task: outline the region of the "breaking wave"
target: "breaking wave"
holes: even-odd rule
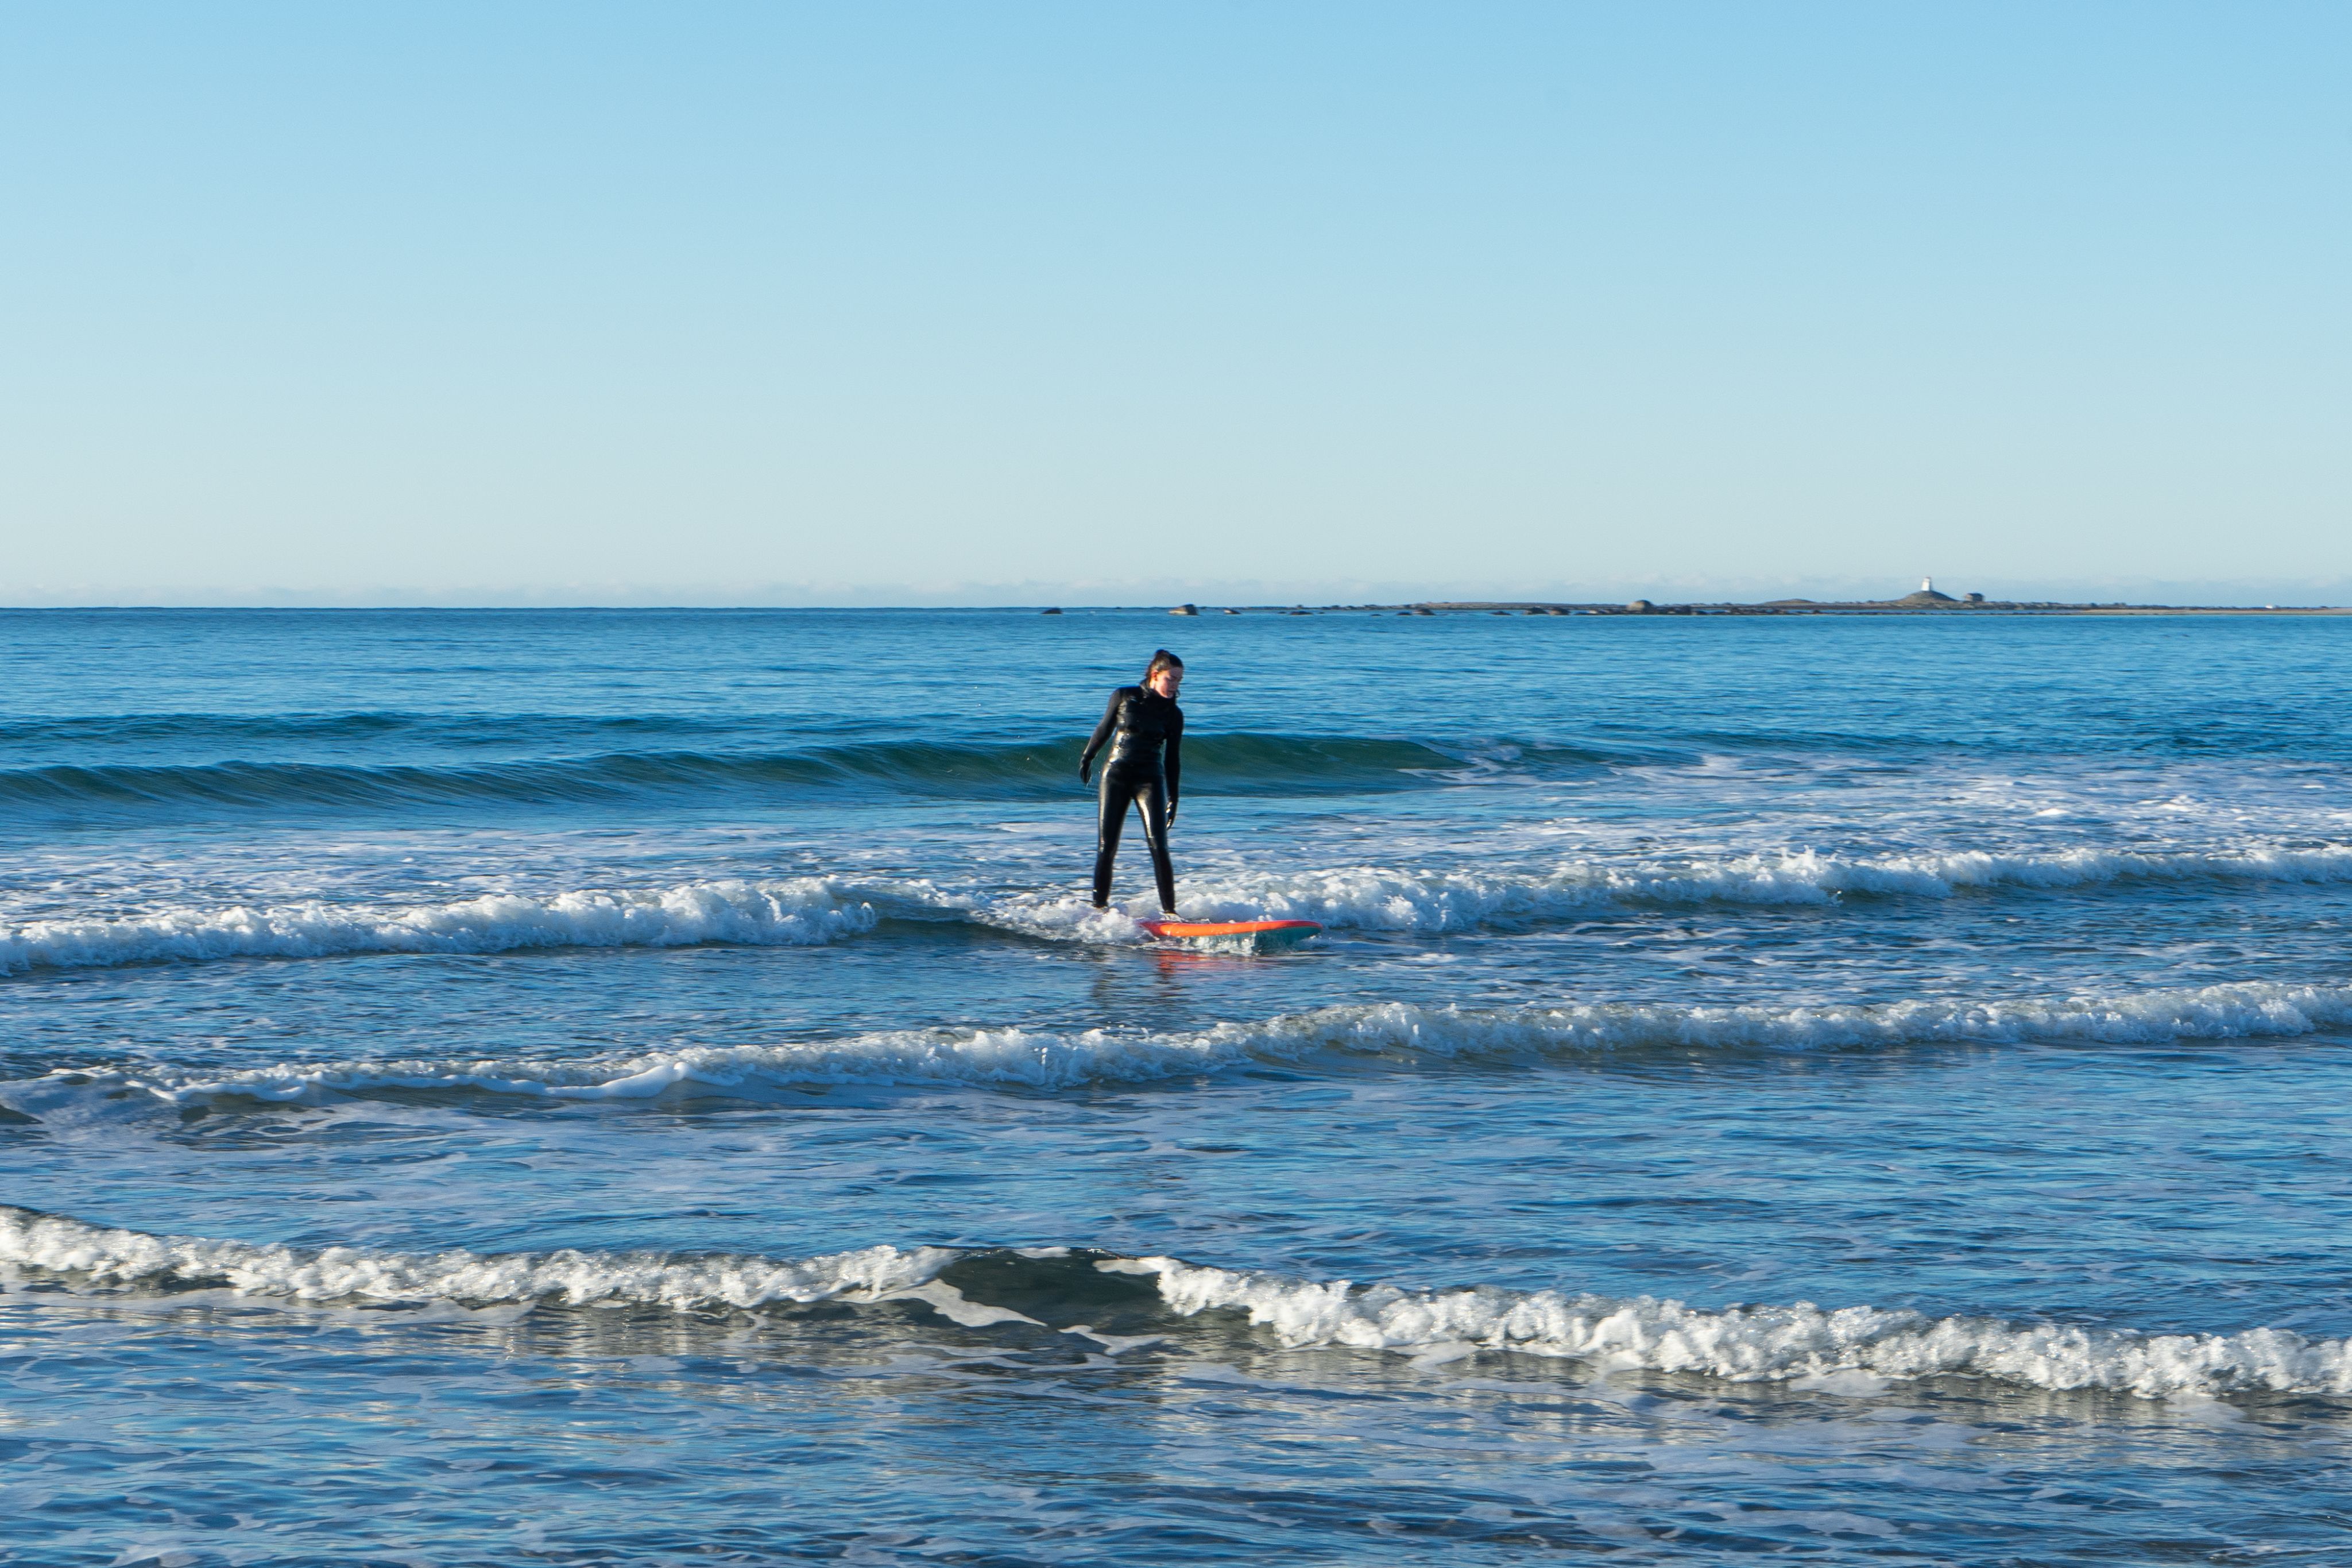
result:
[[[0,1206],[0,1267],[68,1275],[88,1285],[186,1290],[211,1286],[262,1299],[415,1303],[440,1301],[474,1304],[550,1301],[573,1305],[640,1304],[683,1308],[813,1302],[855,1292],[868,1297],[923,1284],[957,1254],[935,1248],[904,1252],[887,1246],[799,1260],[593,1253],[567,1249],[541,1254],[483,1255],[457,1249],[424,1255],[346,1247],[305,1250],[224,1240],[155,1236]]]
[[[0,1206],[0,1288],[62,1288],[86,1292],[225,1291],[247,1300],[386,1306],[647,1307],[683,1312],[781,1310],[818,1302],[917,1302],[967,1328],[1013,1323],[1078,1335],[1123,1352],[1161,1343],[1165,1334],[1104,1335],[1076,1318],[1102,1319],[1104,1277],[1149,1281],[1160,1329],[1213,1313],[1242,1318],[1285,1347],[1390,1352],[1432,1365],[1496,1350],[1558,1358],[1604,1371],[1638,1371],[1861,1391],[1888,1381],[1954,1376],[2041,1389],[2111,1391],[2154,1398],[2252,1394],[2352,1395],[2352,1343],[2263,1327],[2229,1334],[2157,1333],[1803,1303],[1704,1310],[1674,1300],[1478,1287],[1428,1291],[1317,1281],[1068,1248],[988,1249],[879,1246],[802,1259],[568,1249],[542,1253],[402,1252],[349,1246],[313,1249],[140,1233]],[[1015,1282],[1023,1310],[989,1301],[990,1282]]]
[[[314,901],[257,908],[174,909],[128,917],[38,920],[0,929],[0,974],[40,967],[71,968],[139,963],[254,957],[314,957],[370,953],[497,953],[533,947],[674,946],[717,942],[763,945],[816,945],[872,929],[879,916],[871,900],[877,890],[833,878],[800,878],[772,882],[715,881],[643,892],[566,892],[541,897],[504,893],[439,904],[401,907],[333,904]]]
[[[1309,918],[1331,926],[1433,933],[1470,929],[1496,921],[1554,919],[1621,904],[1827,905],[1847,897],[1915,896],[1947,899],[1965,890],[2025,889],[2068,890],[2126,883],[2264,882],[2310,883],[2352,882],[2352,845],[2190,852],[2084,849],[2047,853],[1955,852],[1862,857],[1801,852],[1680,861],[1570,862],[1549,873],[1416,872],[1362,867],[1329,871],[1187,877],[1181,912],[1193,919]]]
[[[220,1100],[313,1104],[394,1092],[506,1096],[552,1102],[642,1102],[665,1097],[759,1099],[820,1085],[960,1086],[1039,1091],[1153,1082],[1247,1069],[1463,1061],[1508,1063],[1580,1054],[1688,1050],[1779,1052],[1881,1049],[1935,1043],[2120,1045],[2288,1037],[2352,1027],[2352,988],[2248,983],[2051,1000],[1911,1001],[1876,1006],[1699,1007],[1596,1003],[1549,1008],[1477,1009],[1389,1003],[1342,1005],[1186,1031],[916,1029],[756,1046],[696,1047],[555,1061],[468,1059],[289,1063],[205,1072],[162,1066],[67,1069],[0,1085],[0,1103],[28,1116],[96,1097],[195,1105]]]
[[[370,953],[493,953],[541,947],[672,946],[700,944],[816,945],[870,931],[884,919],[961,920],[1037,938],[1135,943],[1142,933],[1123,912],[1097,913],[1076,894],[994,894],[921,881],[818,876],[772,880],[716,879],[655,890],[499,894],[430,905],[371,905],[308,901],[256,907],[173,908],[137,915],[43,919],[0,927],[0,973],[139,963],[333,956]],[[1854,896],[1949,897],[1966,889],[2074,889],[2136,881],[2352,882],[2352,846],[2198,852],[2081,851],[2039,855],[1974,852],[1855,859],[1809,853],[1669,862],[1574,861],[1549,873],[1420,872],[1364,867],[1288,873],[1223,873],[1186,878],[1180,912],[1193,920],[1313,919],[1330,928],[1438,935],[1645,904],[1829,905]]]
[[[1175,1312],[1238,1312],[1289,1346],[1344,1346],[1406,1353],[1427,1364],[1486,1350],[1508,1350],[1581,1361],[1601,1369],[1694,1374],[1735,1381],[1822,1382],[1852,1389],[1859,1380],[1958,1376],[2055,1390],[2106,1390],[2156,1397],[2252,1392],[2352,1395],[2352,1343],[2263,1327],[2231,1334],[2168,1334],[2055,1324],[2017,1324],[1986,1317],[1943,1317],[1862,1306],[1825,1311],[1810,1303],[1706,1311],[1671,1300],[1475,1289],[1428,1291],[1307,1282],[1153,1259],[1105,1260],[1103,1270],[1151,1275]]]

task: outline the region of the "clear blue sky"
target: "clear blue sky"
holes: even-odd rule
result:
[[[1145,601],[1170,597],[1754,593],[1943,587],[2352,598],[2352,8],[2332,4],[917,5],[0,5],[0,601]]]

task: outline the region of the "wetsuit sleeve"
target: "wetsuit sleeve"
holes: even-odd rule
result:
[[[1164,771],[1170,810],[1172,814],[1180,796],[1181,774],[1181,753],[1183,726],[1181,708],[1175,710],[1173,720],[1165,742]]]
[[[1122,691],[1115,688],[1103,716],[1094,731],[1082,754],[1079,769],[1082,781],[1087,777],[1096,756],[1110,737],[1116,726]]]

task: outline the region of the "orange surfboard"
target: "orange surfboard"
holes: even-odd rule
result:
[[[1244,938],[1261,946],[1286,946],[1319,934],[1322,928],[1318,923],[1302,920],[1224,922],[1185,922],[1171,920],[1141,921],[1142,928],[1153,937],[1167,940],[1213,938]]]

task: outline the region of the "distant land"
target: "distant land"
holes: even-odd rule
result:
[[[2042,615],[2352,615],[2350,606],[2224,606],[1998,601],[1972,592],[1955,597],[1935,590],[1931,579],[1912,593],[1888,600],[1832,601],[1796,598],[1758,602],[1657,602],[1639,598],[1624,602],[1489,601],[1424,601],[1397,604],[1351,604],[1222,607],[1183,603],[1169,610],[1174,615],[1243,614],[1381,613],[1428,616],[1467,613],[1546,615],[1592,614],[1613,615],[1898,615],[1995,613]]]

